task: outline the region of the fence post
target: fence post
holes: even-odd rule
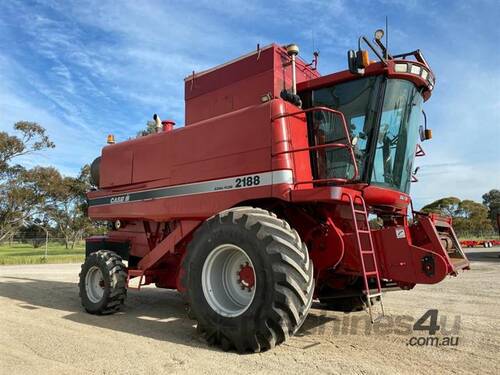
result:
[[[47,260],[48,252],[48,230],[44,228],[46,234],[45,247],[45,257],[44,255],[45,260]]]

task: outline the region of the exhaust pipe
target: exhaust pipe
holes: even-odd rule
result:
[[[163,127],[160,117],[155,113],[153,116],[153,119],[155,123],[155,127],[156,133],[160,133],[162,131]]]
[[[286,48],[286,49],[288,56],[290,56],[291,60],[292,70],[292,94],[296,95],[297,94],[296,83],[296,57],[299,53],[299,47],[295,44],[289,44]]]

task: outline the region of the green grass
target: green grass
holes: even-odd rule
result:
[[[459,240],[477,240],[475,241],[482,240],[492,240],[497,239],[499,238],[498,234],[494,233],[493,234],[487,235],[483,235],[479,236],[475,235],[462,235],[458,236],[459,238]]]
[[[38,248],[34,248],[31,244],[21,244],[18,243],[10,245],[6,244],[0,245],[0,265],[31,264],[58,263],[79,263],[83,262],[85,252],[83,243],[76,245],[74,249],[66,249],[65,246],[58,243],[49,243],[48,250],[48,255],[45,259],[45,244]]]

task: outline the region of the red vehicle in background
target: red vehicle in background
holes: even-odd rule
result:
[[[110,222],[109,234],[86,239],[86,259],[80,275],[80,293],[83,305],[90,314],[108,314],[119,310],[132,283],[179,290],[185,299],[187,310],[209,342],[230,349],[256,352],[272,348],[300,329],[315,298],[327,309],[354,310],[366,306],[373,320],[374,302],[382,302],[382,291],[413,288],[417,284],[433,284],[470,266],[447,218],[415,212],[411,209],[410,186],[418,142],[431,138],[421,107],[431,97],[435,76],[420,51],[391,56],[382,42],[382,30],[375,33],[376,48],[363,36],[357,51],[348,51],[349,70],[321,76],[316,68],[317,54],[311,64],[299,59],[297,45],[271,45],[204,72],[191,75],[185,79],[186,125],[173,130],[172,122],[162,123],[156,115],[157,133],[106,146],[91,167],[96,189],[88,193],[89,217]],[[369,229],[369,214],[383,222],[381,229]],[[377,61],[371,61],[361,42],[377,56]]]
[[[496,246],[500,246],[500,241],[498,240],[462,240],[461,239],[460,244],[464,247],[470,248],[477,247],[491,248]]]

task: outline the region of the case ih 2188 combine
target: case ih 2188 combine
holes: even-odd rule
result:
[[[80,295],[88,313],[105,314],[117,311],[124,302],[131,278],[135,287],[152,283],[161,288],[178,289],[185,299],[188,312],[210,343],[241,352],[266,350],[282,342],[301,327],[315,298],[327,309],[353,310],[366,306],[371,314],[384,289],[411,289],[417,284],[435,284],[469,266],[448,219],[413,211],[409,194],[414,157],[424,154],[416,142],[431,138],[422,113],[422,103],[429,99],[436,79],[420,51],[391,56],[381,41],[381,29],[375,36],[376,48],[364,37],[360,39],[378,58],[372,62],[362,49],[348,52],[349,70],[322,76],[316,71],[316,60],[310,65],[299,59],[297,45],[283,47],[274,44],[217,67],[185,78],[186,126],[173,130],[172,122],[158,120],[157,133],[103,147],[102,156],[93,163],[93,178],[97,189],[88,193],[89,217],[110,222],[109,234],[86,239],[86,259],[80,275]],[[381,228],[370,229],[368,215],[377,215]]]

